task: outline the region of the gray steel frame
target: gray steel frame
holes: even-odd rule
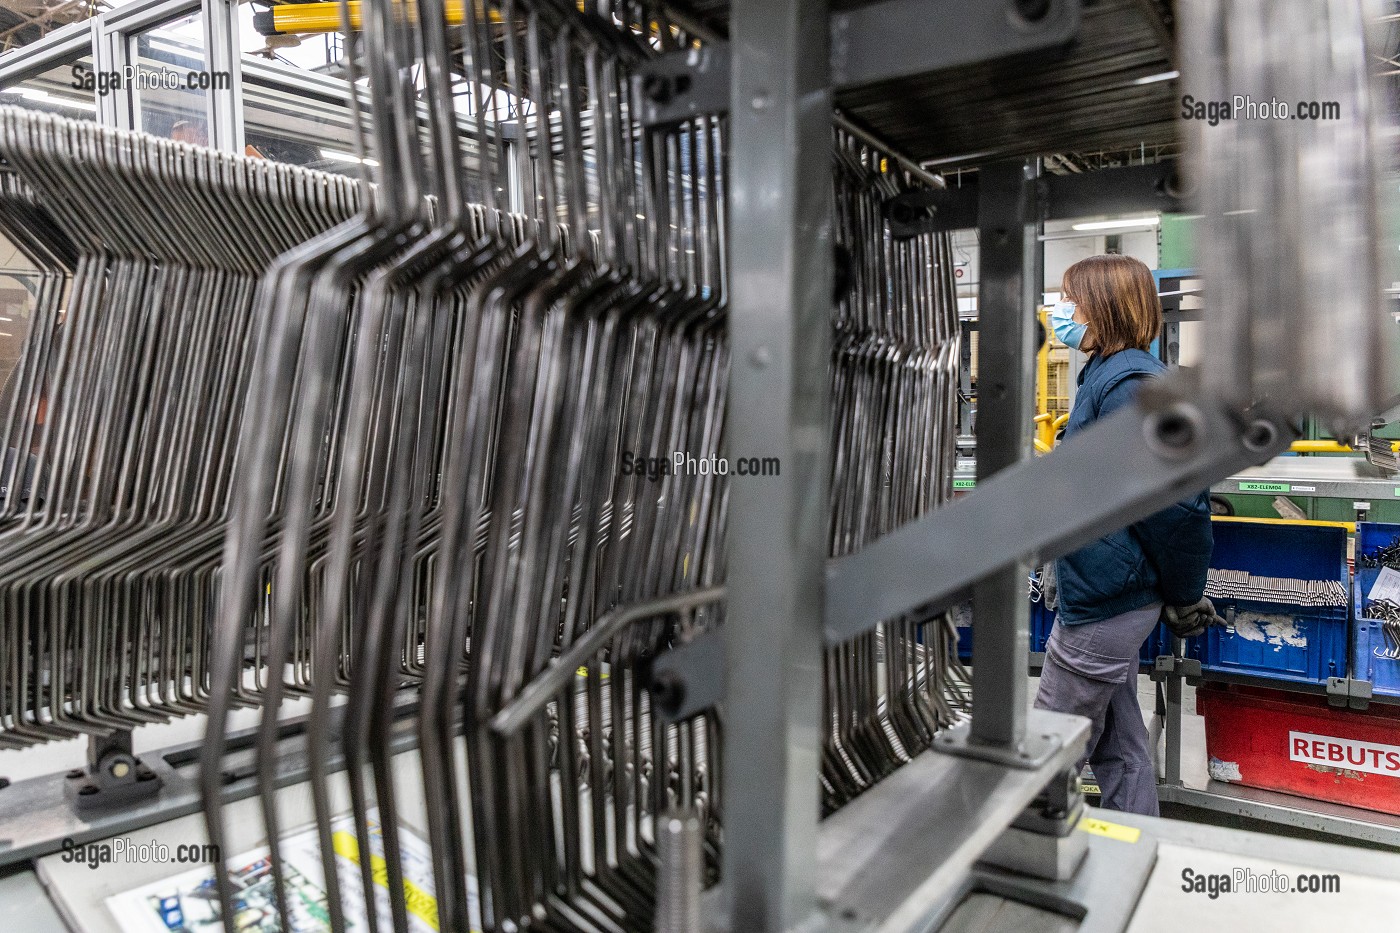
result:
[[[962,860],[990,842],[1062,764],[1082,750],[1083,729],[1033,729],[1037,748],[1025,742],[1025,570],[1030,557],[1054,557],[1285,448],[1295,431],[1289,423],[1265,412],[1245,416],[1196,395],[1185,378],[1068,442],[1051,457],[1027,461],[1036,245],[1036,178],[1020,165],[984,171],[979,217],[983,232],[983,372],[979,446],[982,476],[976,492],[826,568],[825,602],[817,569],[822,567],[829,263],[825,173],[831,85],[864,80],[842,62],[875,61],[901,68],[899,54],[860,55],[836,27],[835,74],[825,76],[825,4],[811,0],[770,0],[734,5],[731,44],[734,183],[730,199],[732,299],[731,443],[738,449],[773,449],[796,460],[781,484],[735,483],[726,629],[724,910],[712,911],[714,928],[769,933],[789,929],[925,929],[962,888]],[[816,826],[820,645],[838,643],[914,607],[948,602],[995,573],[978,591],[993,623],[976,630],[979,711],[970,728],[939,745],[983,752],[992,762],[932,752]],[[930,844],[934,830],[902,836],[898,828],[977,800],[976,831],[956,844]],[[956,795],[938,781],[917,781],[925,768],[982,775]],[[1019,780],[1027,794],[996,805],[978,792],[997,781]],[[963,15],[1006,17],[1015,4],[956,5]],[[674,665],[689,706],[702,681]],[[889,12],[930,7],[899,0],[862,9]],[[901,842],[861,842],[880,827],[893,827]],[[932,68],[925,40],[921,70]]]
[[[1051,457],[1023,461],[1019,435],[1029,418],[997,424],[1020,413],[1026,390],[1027,261],[1035,250],[1023,175],[1012,191],[987,189],[986,230],[1004,229],[1012,242],[985,260],[983,359],[1005,361],[1004,403],[981,409],[983,470],[1007,465],[970,495],[828,567],[825,555],[830,261],[828,162],[832,89],[1047,47],[1072,39],[1080,12],[1076,0],[1049,0],[1046,16],[1031,24],[1011,2],[968,4],[952,0],[888,0],[830,19],[824,0],[757,0],[733,5],[731,113],[733,123],[730,257],[732,353],[730,445],[786,459],[782,480],[750,478],[732,488],[726,651],[724,910],[712,915],[731,930],[771,933],[796,927],[926,929],[966,890],[975,857],[1082,747],[1087,726],[1079,719],[1032,711],[1029,730],[1048,749],[1037,769],[930,752],[817,827],[821,650],[914,607],[950,601],[993,573],[1010,582],[1032,556],[1053,557],[1283,449],[1294,434],[1291,424],[1267,413],[1246,417],[1196,395],[1184,378],[1067,443]],[[1024,649],[1012,660],[1025,600],[985,587],[983,602],[1007,607],[979,638],[981,712],[972,727],[987,745],[1016,745],[1024,728]],[[97,838],[198,806],[176,778],[146,810],[87,825],[71,835]],[[113,37],[191,3],[167,0],[113,18]],[[28,813],[61,811],[36,784]],[[37,852],[11,848],[5,860]]]
[[[757,0],[732,7],[731,165],[729,262],[731,367],[727,429],[730,452],[780,457],[783,477],[749,477],[730,485],[726,714],[724,734],[725,841],[722,868],[732,929],[765,933],[788,929],[810,916],[814,907],[820,752],[823,570],[827,551],[827,502],[830,314],[832,263],[830,148],[832,102],[827,50],[829,36],[827,0]]]
[[[1034,409],[1036,309],[1039,303],[1037,192],[1038,163],[1000,163],[981,169],[983,190],[979,203],[980,261],[979,282],[979,417],[976,429],[978,485],[1032,457],[1031,426]],[[1025,738],[1029,609],[1025,586],[1033,553],[1029,552],[974,584],[974,616],[980,621],[973,629],[973,695],[978,697],[966,751],[994,755],[1019,767],[1042,758],[1046,749]]]

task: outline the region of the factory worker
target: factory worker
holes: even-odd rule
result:
[[[1213,543],[1207,492],[1202,492],[1088,545],[1055,562],[1057,612],[1035,703],[1036,707],[1086,716],[1093,722],[1087,757],[1102,792],[1103,807],[1155,816],[1158,811],[1154,766],[1137,694],[1140,648],[1161,619],[1181,638],[1196,634],[1216,619],[1214,608],[1203,595]],[[1161,311],[1152,274],[1143,262],[1120,254],[1085,258],[1065,271],[1061,299],[1049,316],[1058,339],[1088,355],[1064,435],[1068,437],[1129,404],[1146,380],[1156,377],[1167,368],[1147,350],[1161,329]]]

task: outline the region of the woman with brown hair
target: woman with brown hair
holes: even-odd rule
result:
[[[1216,617],[1204,590],[1213,542],[1206,491],[1089,544],[1055,562],[1057,617],[1049,641],[1035,706],[1087,716],[1093,725],[1086,757],[1101,788],[1103,807],[1151,815],[1159,813],[1153,759],[1137,696],[1139,649],[1161,618],[1181,638],[1196,634]],[[1056,334],[1065,344],[1088,354],[1065,432],[1068,437],[1131,403],[1143,382],[1167,369],[1148,349],[1161,330],[1161,310],[1151,272],[1142,262],[1119,254],[1090,257],[1072,265],[1063,276],[1062,299],[1049,315]]]

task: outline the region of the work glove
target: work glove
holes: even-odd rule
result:
[[[1209,625],[1225,625],[1226,621],[1218,615],[1210,599],[1204,597],[1196,603],[1186,606],[1164,606],[1162,612],[1162,620],[1175,637],[1186,639],[1202,634]]]
[[[1058,611],[1058,584],[1055,561],[1051,561],[1042,566],[1040,574],[1041,579],[1042,601],[1045,607],[1051,611]]]

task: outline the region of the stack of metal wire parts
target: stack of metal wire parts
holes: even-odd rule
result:
[[[881,204],[905,190],[900,176],[882,171],[882,154],[838,133],[835,178],[835,238],[842,255],[850,257],[851,291],[838,305],[834,319],[831,502],[832,556],[848,554],[929,510],[949,497],[955,455],[956,399],[960,345],[949,238],[929,235],[898,241],[885,234]],[[956,721],[966,700],[951,675],[957,666],[956,633],[949,618],[925,631],[912,616],[885,621],[878,629],[826,654],[826,734],[823,776],[824,805],[833,810],[928,746],[935,731]]]
[[[389,910],[370,924],[407,928],[399,833],[406,820],[428,837],[439,920],[448,929],[648,930],[654,925],[658,820],[673,811],[704,834],[703,858],[713,873],[721,839],[720,710],[673,723],[655,711],[645,672],[656,652],[722,625],[727,484],[746,480],[711,468],[726,451],[725,120],[707,117],[644,131],[631,104],[633,64],[691,40],[638,5],[512,0],[465,8],[466,23],[448,35],[441,0],[402,17],[389,0],[363,5],[364,60],[346,66],[370,91],[357,150],[375,168],[375,186],[26,113],[0,110],[2,224],[44,273],[33,329],[6,400],[3,535],[3,742],[22,744],[207,711],[201,778],[211,841],[228,851],[222,777],[232,708],[260,707],[254,762],[279,910],[290,923],[279,804],[279,712],[289,697],[309,698],[307,756],[331,928],[344,931],[387,884]],[[831,553],[844,555],[944,501],[951,483],[959,338],[947,236],[892,240],[882,223],[882,202],[912,184],[881,151],[834,136],[834,238],[849,274],[833,305]],[[923,749],[967,704],[947,618],[899,617],[826,655],[825,807],[838,807]],[[337,856],[330,825],[348,801],[361,839],[383,826],[383,863],[351,872]],[[464,138],[451,107],[451,81],[470,83],[476,101],[517,97],[510,126],[482,107]],[[390,732],[416,732],[417,755],[394,763]],[[238,893],[220,876],[224,916],[237,913]],[[510,214],[504,191],[510,177],[528,211]],[[670,609],[630,612],[629,607],[671,598]]]
[[[0,155],[4,157],[2,229],[42,273],[24,352],[3,393],[0,429],[5,454],[0,482],[0,697],[0,747],[121,729],[201,709],[207,693],[209,623],[230,492],[235,439],[245,408],[255,301],[261,275],[278,255],[355,212],[356,187],[345,180],[271,163],[236,159],[162,140],[0,107]]]
[[[1389,567],[1400,569],[1400,538],[1395,538],[1389,544],[1379,545],[1368,551],[1361,551],[1356,557],[1356,566],[1367,568]]]
[[[244,424],[231,531],[226,546],[203,780],[212,842],[225,839],[219,781],[224,724],[244,678],[250,612],[268,602],[266,666],[309,673],[311,786],[334,929],[348,922],[340,888],[353,884],[372,903],[374,878],[338,874],[329,825],[344,788],[363,839],[377,807],[393,925],[405,925],[397,814],[423,812],[440,916],[453,929],[650,930],[656,906],[655,821],[674,810],[700,819],[711,869],[720,840],[719,720],[713,712],[673,724],[655,712],[641,672],[656,651],[723,623],[714,585],[723,581],[726,483],[744,480],[683,465],[722,458],[728,365],[724,263],[725,123],[704,117],[665,130],[642,131],[631,107],[630,64],[685,37],[625,4],[585,17],[560,4],[507,2],[468,12],[456,68],[483,98],[528,87],[531,100],[513,133],[532,144],[505,149],[502,128],[479,113],[473,149],[465,149],[442,108],[433,110],[428,159],[413,145],[411,64],[421,61],[428,101],[446,101],[442,5],[424,2],[412,23],[378,0],[365,6],[372,145],[382,198],[355,221],[289,254],[264,284],[258,373],[249,403],[262,417]],[[884,233],[879,204],[904,185],[881,156],[846,138],[837,139],[837,240],[851,260],[851,288],[836,307],[833,551],[841,554],[932,507],[949,493],[958,341],[947,239],[933,235],[897,244]],[[826,802],[838,806],[921,749],[958,714],[948,697],[949,633],[942,620],[890,620],[880,633],[828,653]],[[271,677],[259,699],[265,709],[257,756],[272,875],[283,890],[276,797],[276,705],[304,681]],[[419,768],[409,783],[392,765],[389,737],[404,692],[414,698]],[[497,193],[511,161],[531,208],[527,219],[505,217]],[[616,626],[626,607],[678,594],[671,607]],[[339,751],[349,765],[342,778],[324,764]],[[429,218],[422,193],[441,207]]]
[[[1368,602],[1365,618],[1382,621],[1381,627],[1385,642],[1383,646],[1378,646],[1372,649],[1375,657],[1387,660],[1400,660],[1400,603],[1387,599],[1377,599]]]
[[[1240,599],[1287,603],[1306,607],[1341,607],[1347,604],[1347,587],[1341,580],[1321,580],[1271,577],[1251,574],[1247,571],[1212,568],[1208,572],[1205,595],[1212,598]]]

